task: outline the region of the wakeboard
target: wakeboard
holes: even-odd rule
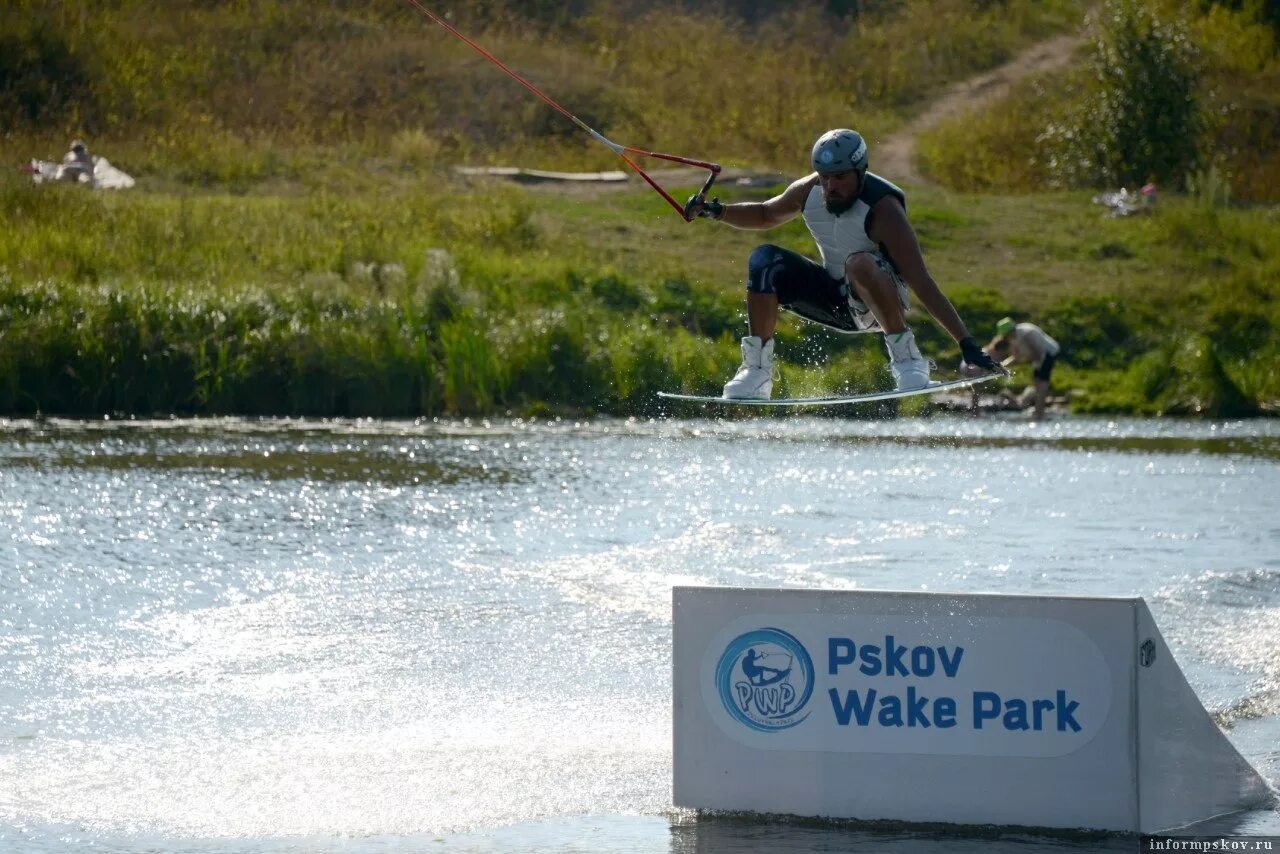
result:
[[[975,377],[964,378],[940,383],[936,382],[922,388],[902,391],[892,390],[842,396],[771,399],[732,399],[719,396],[704,396],[662,392],[658,392],[658,397],[688,402],[771,407],[821,406],[866,403],[941,392],[964,388],[1002,377],[1001,373],[991,373]]]

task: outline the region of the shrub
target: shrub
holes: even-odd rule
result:
[[[40,126],[54,126],[68,124],[68,111],[77,113],[80,120],[88,119],[93,112],[93,94],[92,89],[94,54],[91,45],[76,40],[47,12],[36,12],[21,4],[0,10],[0,117],[6,116]]]
[[[1258,414],[1257,407],[1240,390],[1224,369],[1221,359],[1213,341],[1206,336],[1197,335],[1178,340],[1156,351],[1134,369],[1140,373],[1146,397],[1160,414],[1195,415],[1211,417],[1238,417]]]
[[[1128,316],[1129,310],[1125,303],[1117,298],[1097,296],[1069,297],[1045,312],[1043,325],[1070,350],[1066,359],[1078,368],[1094,368],[1126,364],[1139,350],[1141,343],[1136,338]]]
[[[1148,0],[1108,0],[1103,5],[1091,63],[1093,81],[1083,101],[1064,122],[1051,125],[1040,139],[1049,149],[1049,172],[1058,183],[1070,186],[1141,182],[1151,177],[1166,183],[1175,183],[1202,158],[1198,143],[1203,127],[1196,100],[1197,75],[1194,49],[1185,22],[1161,20]]]

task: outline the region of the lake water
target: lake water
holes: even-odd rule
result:
[[[1013,417],[951,417],[869,421],[766,417],[737,420],[413,422],[236,421],[78,422],[0,420],[0,851],[223,852],[546,851],[707,852],[867,850],[934,851],[1134,850],[1132,838],[767,822],[690,814],[671,807],[670,587],[684,584],[1144,596],[1199,696],[1265,778],[1280,780],[1280,423],[1062,419],[1036,425]],[[1222,832],[1280,834],[1280,814],[1266,809],[1214,824]]]

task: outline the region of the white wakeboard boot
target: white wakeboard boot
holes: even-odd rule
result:
[[[741,349],[743,361],[733,379],[726,383],[723,390],[723,397],[727,399],[770,399],[771,395],[775,369],[773,363],[774,339],[762,343],[758,336],[749,336],[741,339]]]
[[[890,360],[890,367],[895,380],[897,391],[907,391],[921,389],[930,385],[930,364],[921,354],[915,342],[913,331],[909,329],[900,333],[885,333],[884,337]]]

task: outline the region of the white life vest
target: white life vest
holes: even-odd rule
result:
[[[886,195],[894,195],[905,206],[905,194],[897,186],[869,171],[865,176],[862,189],[853,207],[837,216],[828,212],[823,202],[821,187],[816,184],[811,190],[803,207],[803,218],[818,248],[824,268],[834,279],[845,278],[845,261],[852,254],[863,251],[877,252],[892,262],[883,248],[869,237],[867,227],[871,208]]]

